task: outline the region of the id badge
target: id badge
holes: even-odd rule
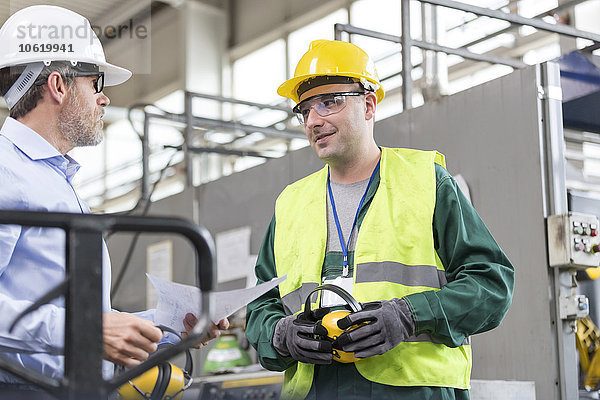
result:
[[[321,293],[321,307],[330,307],[342,305],[342,306],[348,303],[335,293],[329,291],[323,290]],[[324,279],[322,284],[332,284],[340,287],[347,291],[352,296],[353,281],[353,277],[347,277],[345,278],[340,276],[334,279]]]

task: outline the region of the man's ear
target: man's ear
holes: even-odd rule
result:
[[[54,71],[49,76],[47,80],[47,92],[51,99],[58,104],[62,104],[65,100],[68,90],[68,88],[62,77],[58,72]]]
[[[365,116],[366,120],[370,120],[374,117],[377,104],[377,96],[372,92],[367,92],[365,96],[365,105],[366,111]]]

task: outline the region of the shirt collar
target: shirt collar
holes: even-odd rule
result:
[[[62,156],[62,154],[41,136],[36,132],[27,126],[16,120],[10,117],[7,117],[0,131],[0,133],[11,141],[15,146],[33,160],[38,160],[45,159],[57,156]]]
[[[18,121],[8,116],[0,130],[0,135],[3,135],[32,160],[47,160],[64,172],[68,180],[71,181],[76,172],[79,170],[80,166],[73,158],[67,155],[63,156],[60,152],[35,131]]]

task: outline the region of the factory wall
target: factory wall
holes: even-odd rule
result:
[[[377,122],[374,130],[378,145],[427,149],[436,149],[446,155],[448,170],[454,175],[461,174],[468,184],[473,204],[515,266],[516,284],[513,305],[500,328],[472,337],[474,358],[472,378],[479,379],[535,381],[537,399],[557,399],[558,370],[550,305],[543,208],[543,192],[539,125],[541,116],[538,110],[536,70],[532,67],[443,99]],[[176,215],[192,218],[192,209],[197,208],[200,223],[213,234],[245,226],[251,227],[251,253],[256,254],[273,213],[275,197],[287,184],[320,168],[322,164],[308,147],[245,171],[234,174],[157,202],[150,214]],[[128,311],[140,310],[145,306],[145,247],[163,238],[144,236],[140,241],[122,287],[113,300],[116,306]],[[184,251],[185,244],[175,241],[173,280],[190,284],[195,282],[191,251]],[[130,239],[116,235],[108,241],[114,261],[122,259]],[[116,262],[112,273],[117,275],[120,263]],[[534,342],[536,351],[530,352]]]

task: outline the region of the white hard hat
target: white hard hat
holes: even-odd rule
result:
[[[36,5],[19,10],[6,21],[0,30],[0,69],[12,66],[38,64],[42,62],[47,66],[53,61],[65,61],[70,62],[74,65],[78,63],[87,63],[97,65],[105,76],[105,86],[112,86],[120,84],[128,80],[132,74],[129,70],[107,63],[102,45],[86,18],[70,10],[60,7],[45,5]]]

